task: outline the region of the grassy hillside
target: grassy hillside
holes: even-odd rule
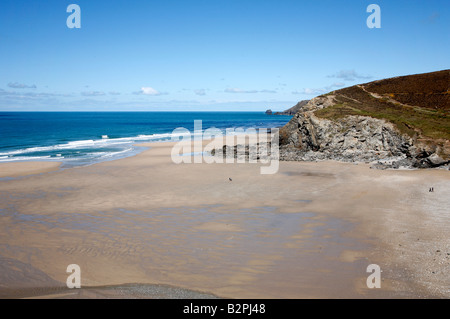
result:
[[[417,133],[424,137],[450,140],[450,69],[436,72],[391,78],[354,86],[331,92],[336,103],[332,106],[316,111],[315,115],[322,118],[335,119],[350,115],[362,115],[387,120],[396,125],[401,132],[413,136]]]

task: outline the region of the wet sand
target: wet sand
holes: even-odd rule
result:
[[[279,173],[272,175],[260,175],[260,164],[174,164],[170,157],[172,143],[147,144],[151,149],[130,158],[14,179],[0,181],[0,297],[89,298],[165,298],[215,296],[227,298],[450,298],[449,260],[450,246],[449,236],[450,172],[442,170],[383,171],[370,169],[368,165],[357,165],[333,162],[280,162]],[[76,292],[64,290],[68,264],[78,264],[81,268],[82,289]],[[368,289],[366,267],[377,263],[383,269],[381,289]],[[0,171],[23,175],[28,174],[15,165],[14,169],[0,165]],[[169,289],[179,289],[180,295]],[[435,192],[427,192],[433,185]]]
[[[11,177],[17,177],[44,173],[58,170],[61,163],[57,162],[49,162],[34,161],[30,162],[22,162],[4,163],[0,163],[0,178]]]

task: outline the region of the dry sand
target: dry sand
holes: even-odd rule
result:
[[[0,297],[88,298],[95,297],[161,297],[165,298],[214,296],[235,298],[450,298],[449,253],[450,172],[443,170],[419,170],[391,171],[371,170],[368,165],[357,165],[333,162],[281,162],[278,174],[260,175],[260,164],[174,164],[170,159],[171,143],[154,143],[149,150],[130,158],[14,179],[0,181]],[[92,287],[75,293],[64,289],[69,263],[81,266],[82,287]],[[369,289],[366,285],[366,267],[375,263],[383,269],[381,289]],[[40,173],[22,165],[1,164],[2,177]],[[41,164],[42,172],[48,171],[53,163]],[[435,192],[427,192],[433,185]]]

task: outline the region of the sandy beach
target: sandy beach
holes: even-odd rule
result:
[[[416,170],[373,170],[366,164],[353,164],[334,162],[280,162],[278,174],[260,175],[260,163],[224,164],[173,164],[170,155],[173,143],[145,144],[149,149],[133,157],[86,166],[60,170],[58,163],[35,162],[0,165],[0,177],[22,177],[0,180],[0,298],[30,297],[57,298],[125,297],[172,298],[216,296],[226,298],[449,298],[450,232],[449,218],[450,198],[450,171],[440,169]],[[69,264],[79,264],[83,289],[77,291],[64,288],[68,274],[65,270]],[[382,271],[381,288],[369,289],[366,284],[369,264],[378,264]]]
[[[4,163],[0,163],[0,178],[8,178],[25,176],[45,173],[58,170],[61,163],[57,162],[49,162],[32,161],[28,162],[20,162]]]

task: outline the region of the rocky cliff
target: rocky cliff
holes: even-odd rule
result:
[[[450,70],[436,72],[393,78],[363,84],[331,92],[313,99],[301,107],[288,124],[280,130],[280,159],[285,160],[323,160],[328,159],[355,162],[372,162],[376,168],[418,167],[423,168],[450,165],[450,103],[449,98]]]

